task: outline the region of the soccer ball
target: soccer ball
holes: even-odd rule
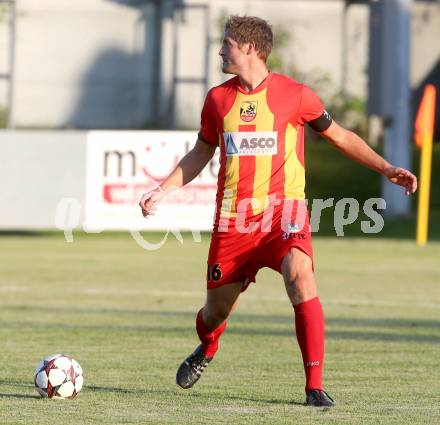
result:
[[[74,399],[81,389],[83,385],[83,372],[79,363],[69,356],[60,354],[56,354],[45,358],[38,366],[35,371],[34,381],[36,389],[41,396],[46,398],[69,399]]]

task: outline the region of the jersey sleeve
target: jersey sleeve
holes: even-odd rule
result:
[[[215,111],[212,96],[212,91],[209,91],[206,97],[201,114],[201,123],[199,132],[198,137],[205,142],[214,146],[218,146],[218,140],[217,123]]]
[[[320,99],[311,89],[304,85],[302,90],[302,94],[300,108],[300,124],[308,123],[312,129],[318,132],[324,131],[330,126],[332,119],[329,114],[325,109]]]

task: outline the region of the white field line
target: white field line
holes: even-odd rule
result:
[[[0,286],[0,292],[8,293],[9,292],[17,293],[18,292],[29,292],[29,288],[28,288],[24,286],[11,285],[8,285],[4,286]]]
[[[68,289],[63,287],[63,292],[82,294],[92,296],[112,295],[123,296],[147,296],[171,298],[193,298],[200,299],[206,297],[206,291],[153,290],[149,289],[105,288],[76,288],[72,287]],[[360,298],[349,298],[345,299],[342,298],[338,299],[329,299],[324,301],[324,305],[346,305],[344,306],[356,305],[376,307],[418,307],[425,308],[440,309],[440,303],[420,301],[414,301],[368,300]],[[276,296],[254,295],[246,293],[242,297],[242,301],[249,300],[284,303],[288,302],[287,296]],[[0,286],[0,292],[7,293],[18,293],[31,292],[30,288],[25,286],[9,285],[5,286]]]
[[[188,298],[203,298],[207,295],[205,291],[175,291],[171,290],[167,291],[161,290],[132,290],[112,288],[114,289],[87,288],[76,292],[92,295],[102,295],[106,294],[121,295],[140,295],[175,298],[177,297]],[[401,302],[385,300],[368,300],[357,298],[351,299],[332,299],[324,301],[326,305],[356,305],[389,307],[412,306],[440,309],[440,303],[428,302],[423,301],[419,302],[410,300]],[[284,303],[288,302],[287,296],[281,296],[277,297],[260,295],[244,294],[241,300],[254,300],[261,301],[280,302]]]

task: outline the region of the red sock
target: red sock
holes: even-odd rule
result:
[[[202,342],[202,349],[206,357],[213,357],[216,353],[218,349],[219,339],[221,335],[224,331],[226,327],[227,322],[225,321],[219,326],[213,330],[207,328],[203,320],[202,313],[202,309],[197,313],[196,324],[196,329],[201,342]]]
[[[294,306],[296,332],[297,338],[302,354],[306,378],[306,384],[305,388],[306,392],[312,389],[323,389],[322,382],[322,371],[324,355],[324,317],[322,308],[318,296],[312,299]]]

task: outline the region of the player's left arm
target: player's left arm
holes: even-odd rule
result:
[[[365,141],[355,133],[344,128],[339,125],[333,120],[329,127],[320,133],[332,145],[349,158],[385,176],[393,183],[404,187],[406,195],[414,193],[417,189],[417,177],[409,171],[400,167],[396,167],[391,164],[369,147]]]

